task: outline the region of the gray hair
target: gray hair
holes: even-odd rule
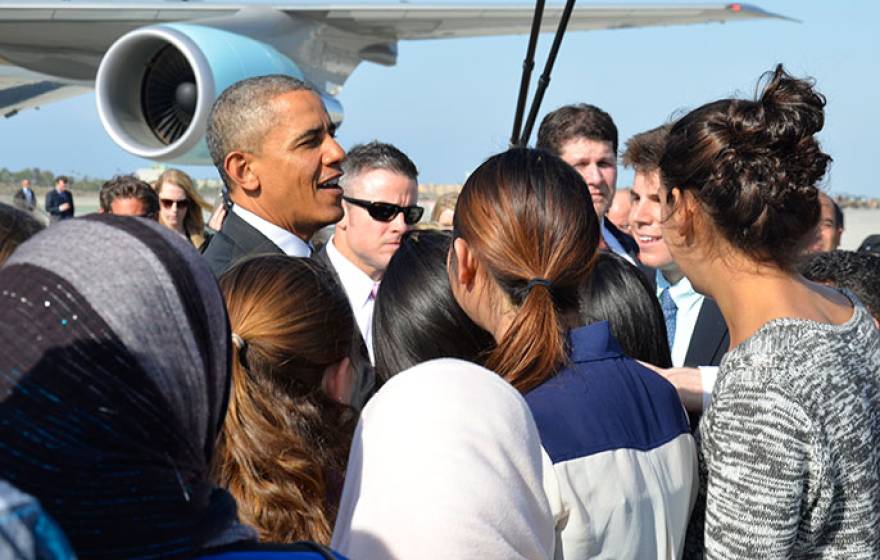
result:
[[[349,189],[352,181],[362,172],[377,169],[382,169],[405,176],[415,181],[418,179],[418,170],[409,157],[393,145],[374,140],[366,144],[357,145],[347,152],[346,157],[342,164],[343,175],[340,179],[340,184],[345,190]]]
[[[227,187],[233,188],[224,168],[224,161],[228,153],[235,150],[258,153],[262,138],[274,126],[275,114],[270,102],[279,95],[293,91],[315,91],[312,87],[302,80],[286,75],[275,74],[250,78],[237,82],[222,92],[215,102],[210,113],[206,136],[207,145],[214,164]]]

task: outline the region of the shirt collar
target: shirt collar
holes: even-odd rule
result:
[[[290,232],[264,219],[252,212],[243,208],[238,205],[233,205],[231,211],[266,237],[282,250],[285,254],[289,256],[306,258],[311,256],[311,247],[304,241]]]
[[[674,284],[670,284],[662,273],[659,267],[656,271],[656,293],[659,299],[660,294],[667,288],[678,309],[685,309],[702,300],[704,296],[696,292],[688,278],[684,276]]]
[[[327,254],[337,273],[340,279],[352,305],[362,306],[368,301],[375,282],[365,273],[340,252],[334,245],[335,236],[331,236],[326,245]]]
[[[571,362],[582,362],[595,361],[622,356],[623,351],[611,333],[609,323],[605,321],[601,321],[574,329],[569,332],[569,340],[571,349],[570,354]]]

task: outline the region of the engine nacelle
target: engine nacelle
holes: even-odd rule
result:
[[[245,78],[271,74],[284,74],[303,79],[303,75],[296,64],[273,47],[252,38],[228,31],[195,24],[180,23],[150,26],[128,33],[112,45],[101,62],[96,79],[97,110],[105,130],[119,146],[136,156],[161,161],[173,160],[182,163],[211,163],[204,137],[210,110],[215,99],[225,88]],[[342,123],[342,107],[335,98],[322,93],[322,98],[333,122]]]

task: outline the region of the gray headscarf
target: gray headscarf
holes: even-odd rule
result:
[[[46,510],[59,522],[79,556],[111,558],[181,556],[212,546],[254,538],[252,531],[238,524],[234,500],[209,482],[209,467],[214,445],[225,414],[229,388],[228,362],[230,338],[222,297],[214,279],[201,257],[186,241],[155,223],[133,218],[98,216],[59,223],[21,246],[0,271],[0,444],[0,471],[13,485],[39,498]]]

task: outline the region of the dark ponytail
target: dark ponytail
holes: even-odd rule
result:
[[[779,64],[774,71],[766,73],[759,83],[760,90],[754,101],[729,99],[709,103],[689,113],[674,125],[660,165],[663,181],[668,189],[677,188],[693,192],[719,232],[732,246],[755,260],[791,270],[799,253],[798,246],[806,241],[806,235],[819,220],[818,184],[832,158],[823,152],[814,136],[824,125],[824,96],[814,91],[811,81],[792,78]]]
[[[456,209],[454,220],[456,235],[466,240],[504,295],[516,308],[516,314],[510,326],[486,361],[486,366],[500,374],[523,394],[542,383],[556,372],[567,359],[565,315],[578,311],[578,290],[587,279],[598,248],[599,228],[586,185],[574,169],[555,156],[536,150],[514,149],[490,158],[471,175],[463,187]]]

